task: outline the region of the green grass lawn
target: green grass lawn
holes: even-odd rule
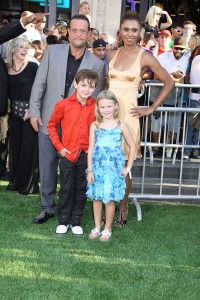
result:
[[[93,227],[92,210],[92,203],[88,202],[84,213],[83,222],[85,233],[83,237],[74,237],[70,230],[66,235],[58,236],[54,233],[57,225],[57,217],[50,219],[46,224],[40,225],[33,224],[31,220],[39,211],[39,199],[38,195],[30,196],[21,196],[14,193],[5,191],[5,183],[0,182],[1,207],[0,212],[1,225],[0,230],[1,241],[0,246],[0,300],[40,300],[103,299],[116,300],[120,299],[149,300],[156,299],[179,300],[200,300],[200,206],[189,205],[159,204],[142,204],[143,221],[137,222],[135,209],[131,204],[129,210],[128,225],[121,229],[114,227],[112,239],[107,243],[96,240],[90,241],[87,236]]]

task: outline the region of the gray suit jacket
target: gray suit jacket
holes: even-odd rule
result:
[[[40,128],[40,131],[48,135],[47,126],[49,120],[54,109],[55,105],[58,101],[63,99],[65,90],[65,84],[67,65],[67,61],[69,48],[69,44],[64,44],[60,45],[56,45],[48,46],[47,50],[46,50],[40,65],[38,69],[32,89],[30,101],[29,112],[29,117],[41,117],[43,124]],[[94,98],[96,98],[99,92],[104,89],[105,79],[105,66],[104,62],[91,53],[87,50],[86,50],[79,69],[90,69],[98,73],[99,79],[98,85],[93,95]],[[68,92],[68,96],[72,95],[75,91],[73,84],[73,82]]]

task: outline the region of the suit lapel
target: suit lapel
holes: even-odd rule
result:
[[[60,75],[60,80],[58,82],[60,83],[61,89],[62,90],[64,86],[63,94],[64,96],[66,82],[66,78],[67,64],[69,50],[69,46],[67,45],[64,46],[66,47],[63,47],[59,57],[58,60],[59,58]]]

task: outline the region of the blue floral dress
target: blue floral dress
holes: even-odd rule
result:
[[[92,155],[92,168],[94,175],[94,184],[87,184],[87,190],[86,194],[89,199],[96,200],[100,200],[104,203],[107,203],[113,200],[118,202],[122,200],[124,196],[126,186],[125,182],[125,178],[121,174],[122,170],[125,165],[125,157],[122,149],[121,142],[122,135],[121,130],[119,126],[112,129],[95,129],[95,144],[94,149]]]

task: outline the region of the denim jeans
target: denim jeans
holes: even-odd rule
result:
[[[199,145],[199,130],[195,128],[188,123],[186,139],[186,145]],[[188,107],[193,108],[195,108],[197,105],[198,101],[196,100],[194,100],[190,99],[190,106]],[[192,151],[192,147],[187,147],[189,148],[185,148],[185,151],[189,151],[190,152]],[[194,150],[199,150],[198,148],[194,148]]]

